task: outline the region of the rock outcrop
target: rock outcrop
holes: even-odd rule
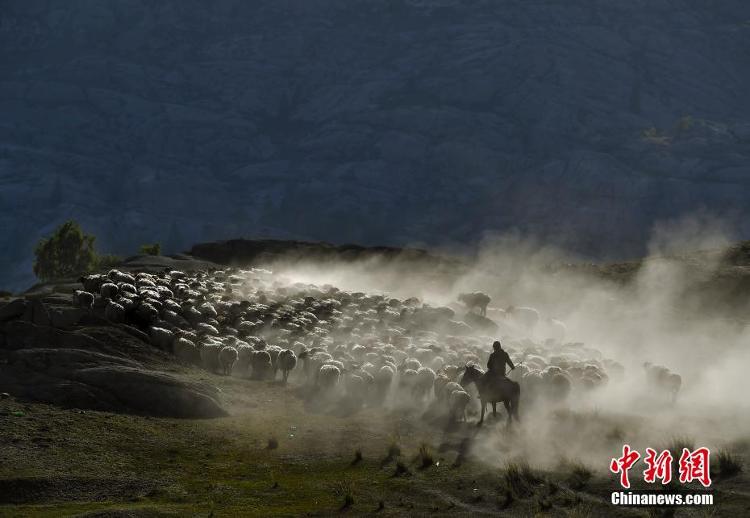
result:
[[[136,413],[157,416],[207,418],[227,415],[219,403],[217,389],[205,383],[197,383],[175,371],[174,361],[140,338],[141,332],[123,325],[117,326],[96,318],[88,312],[62,303],[63,297],[56,298],[47,296],[28,299],[16,299],[0,308],[0,392],[6,392],[18,397],[74,408]]]

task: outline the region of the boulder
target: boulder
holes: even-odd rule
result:
[[[208,385],[184,380],[174,375],[148,369],[138,362],[93,351],[74,349],[33,348],[14,351],[9,354],[7,365],[0,365],[0,391],[5,391],[24,398],[55,404],[66,407],[118,412],[129,412],[156,416],[186,418],[209,418],[227,415],[217,401],[218,390]]]

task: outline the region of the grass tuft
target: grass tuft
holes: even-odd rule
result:
[[[353,488],[351,481],[347,480],[338,482],[334,486],[333,491],[334,495],[338,500],[342,501],[342,505],[341,509],[346,509],[354,505],[354,501]]]
[[[386,456],[383,461],[383,465],[393,460],[401,455],[401,450],[400,446],[397,441],[397,440],[393,439],[389,444],[386,454]]]
[[[273,450],[278,448],[279,447],[279,443],[277,439],[274,437],[272,437],[268,439],[267,448],[269,450]]]
[[[354,458],[352,462],[352,465],[356,465],[360,463],[363,459],[363,457],[362,450],[358,448],[359,449],[356,449],[354,454]]]
[[[743,464],[741,458],[733,454],[727,449],[720,449],[717,456],[718,470],[718,474],[720,478],[727,478],[738,475],[743,469]]]
[[[517,497],[522,498],[533,494],[533,485],[539,482],[539,479],[530,467],[527,462],[509,462],[504,475],[505,486]]]
[[[577,505],[571,509],[567,510],[565,516],[568,518],[591,518],[595,516],[592,504],[587,502],[582,502]]]
[[[580,490],[584,488],[586,484],[593,476],[593,472],[585,465],[579,462],[574,462],[570,464],[569,473],[567,480],[568,485],[575,490]]]
[[[405,464],[401,461],[397,461],[395,470],[394,474],[394,477],[398,477],[404,475],[409,475],[410,473],[408,469]]]
[[[421,469],[426,469],[434,464],[434,459],[433,455],[432,450],[426,443],[422,443],[419,449],[418,458],[420,465]]]

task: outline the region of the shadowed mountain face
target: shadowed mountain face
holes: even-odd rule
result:
[[[475,242],[487,231],[520,230],[594,257],[613,257],[641,253],[653,223],[702,209],[734,221],[743,235],[749,235],[750,162],[750,4],[746,0],[702,1],[441,1],[275,0],[202,2],[190,0],[75,1],[7,0],[0,2],[0,168],[0,287],[20,287],[30,283],[32,246],[65,218],[73,217],[98,237],[99,250],[130,254],[143,242],[161,241],[169,253],[195,242],[247,235],[381,244]]]

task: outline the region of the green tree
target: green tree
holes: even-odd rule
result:
[[[140,253],[144,255],[160,255],[161,251],[161,247],[159,243],[154,243],[152,244],[145,244],[140,247]]]
[[[35,251],[35,259],[33,270],[36,276],[42,280],[46,280],[74,276],[89,271],[95,267],[97,258],[94,248],[95,236],[85,234],[77,222],[71,220],[60,225],[50,237],[41,240],[37,245]]]

